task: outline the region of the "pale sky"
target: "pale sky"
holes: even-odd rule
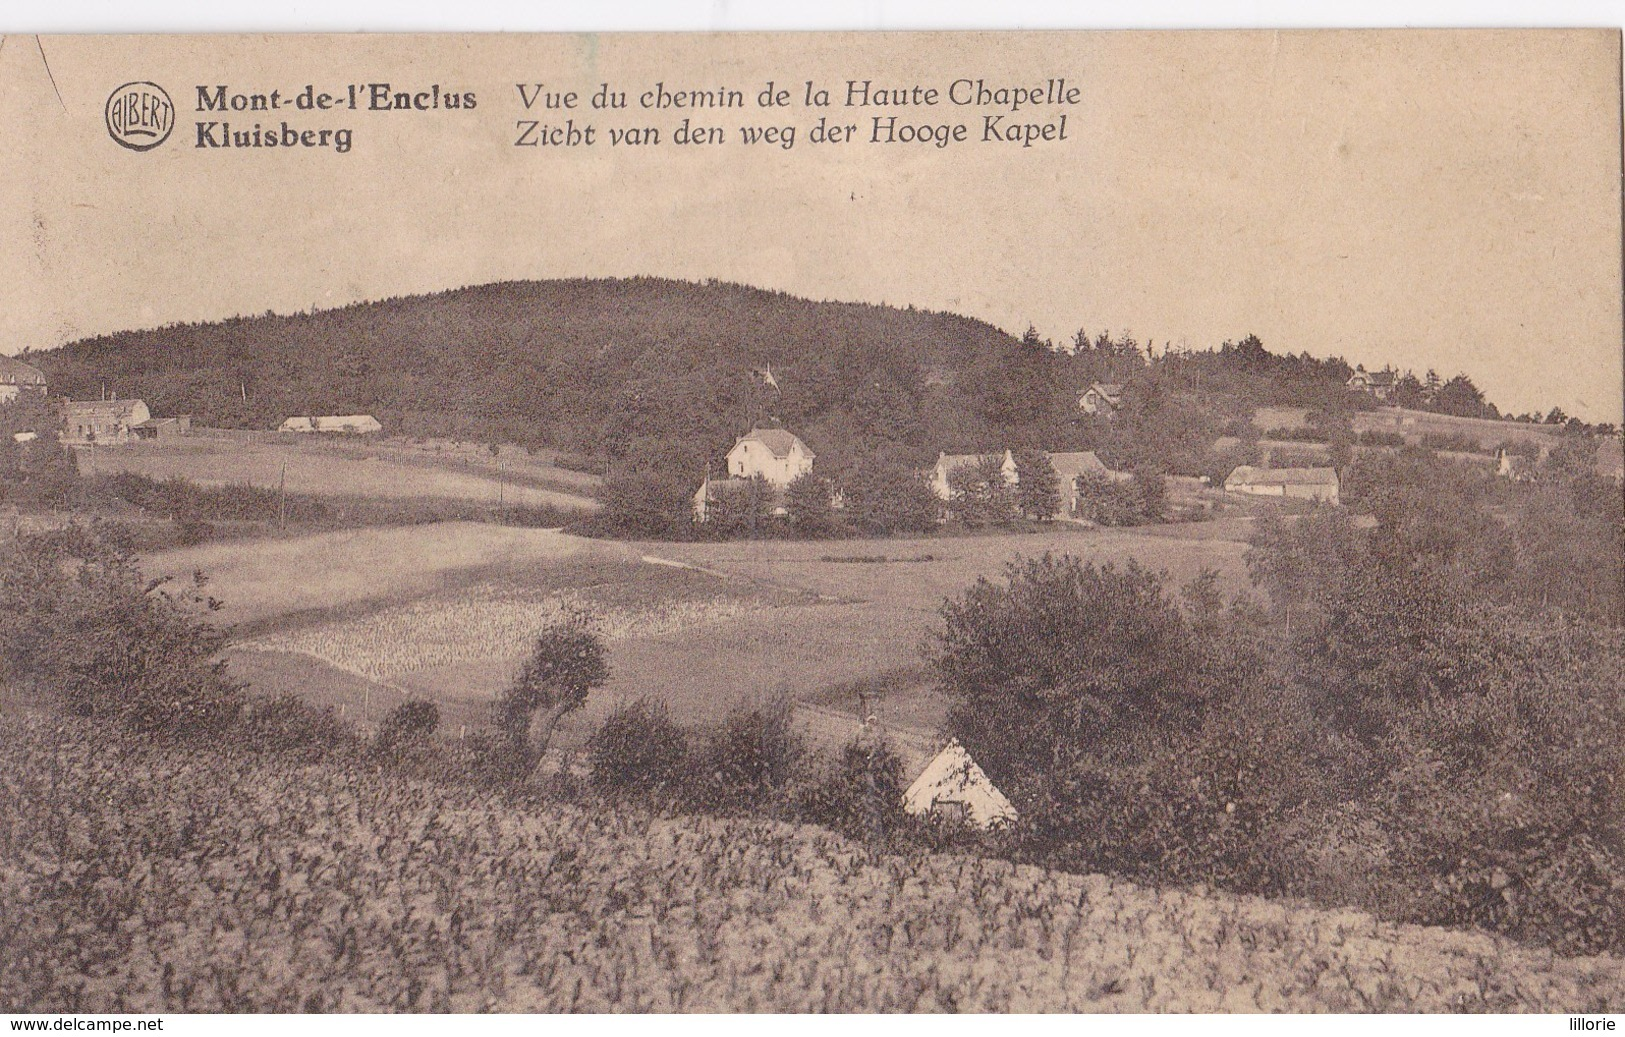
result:
[[[744,282],[814,298],[873,301],[966,313],[1018,333],[1030,322],[1057,340],[1082,326],[1199,348],[1256,332],[1271,349],[1470,375],[1503,410],[1560,407],[1591,420],[1619,421],[1622,403],[1619,35],[1615,32],[1178,33],[376,37],[6,37],[0,55],[0,352],[53,346],[88,334],[276,310],[280,313],[505,279],[648,274]],[[1038,86],[1060,77],[1082,89],[1078,105],[1036,108],[1038,122],[1067,113],[1068,139],[1034,145],[811,145],[804,134],[823,111],[755,107],[767,79],[794,90],[810,78],[842,97],[846,80],[944,89],[957,78]],[[476,93],[475,111],[197,114],[196,86],[288,94],[379,81]],[[675,126],[682,115],[637,110],[637,95],[663,81],[668,88],[738,87],[748,98],[745,110],[694,114],[731,138],[716,148],[611,148],[608,126]],[[119,148],[104,129],[104,104],[115,87],[136,79],[163,84],[178,108],[172,139],[145,154]],[[354,129],[351,152],[197,149],[198,119]],[[517,120],[595,122],[601,142],[590,148],[513,148]],[[827,109],[831,121],[867,127],[876,113],[930,124],[963,122],[979,138],[986,108]],[[574,113],[523,111],[516,82],[583,94]],[[797,124],[801,137],[790,151],[736,143],[741,124]],[[630,110],[607,115],[585,106],[604,81],[633,95]]]

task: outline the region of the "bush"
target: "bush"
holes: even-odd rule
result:
[[[403,703],[389,712],[380,723],[374,737],[374,748],[381,753],[389,754],[425,744],[433,735],[440,724],[440,714],[437,706],[428,700],[414,699]]]
[[[792,702],[780,696],[763,704],[735,707],[706,741],[701,755],[695,788],[702,804],[725,810],[758,809],[771,813],[783,804],[786,792],[806,755],[804,740],[792,727]]]
[[[229,725],[240,705],[240,686],[229,679],[219,654],[227,637],[205,618],[220,605],[205,594],[202,573],[183,585],[167,579],[147,581],[130,550],[128,537],[110,526],[71,526],[19,537],[0,576],[0,613],[8,617],[0,629],[0,663],[10,678],[27,680],[57,696],[63,708],[76,715],[115,719],[142,732],[207,736]]]
[[[679,788],[685,780],[689,758],[687,738],[681,728],[672,721],[664,703],[641,696],[630,703],[617,707],[587,742],[587,753],[593,785],[603,791],[647,795]]]
[[[984,578],[942,607],[943,627],[926,649],[950,704],[949,729],[1024,814],[1054,809],[1062,800],[1056,784],[1080,756],[1125,734],[1182,726],[1199,717],[1201,692],[1191,677],[1197,660],[1181,613],[1165,596],[1162,578],[1131,561],[1123,568],[1045,554],[1042,558],[1018,560],[1007,565],[1003,585]]]
[[[231,741],[239,748],[258,752],[293,753],[322,759],[335,754],[347,755],[358,747],[359,740],[353,727],[339,718],[331,707],[316,707],[296,695],[285,694],[272,697],[255,697],[246,702],[230,732]]]
[[[883,737],[860,737],[845,745],[836,759],[812,777],[800,798],[799,811],[806,819],[875,845],[885,845],[909,820],[902,807],[904,776],[901,759]]]
[[[1402,447],[1406,445],[1406,439],[1402,433],[1379,430],[1370,430],[1356,433],[1355,440],[1359,445],[1381,447]]]

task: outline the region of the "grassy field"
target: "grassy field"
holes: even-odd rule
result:
[[[653,816],[623,805],[522,802],[371,770],[159,748],[52,724],[0,721],[0,932],[0,1011],[96,1013],[282,1011],[586,1012],[590,1011],[1607,1012],[1625,1005],[1625,961],[1606,957],[1566,959],[1485,935],[1381,923],[1367,915],[1189,890],[1162,890],[965,856],[878,854],[821,829],[759,821]]]
[[[383,498],[388,499],[428,498],[516,506],[550,506],[588,511],[597,509],[585,477],[556,468],[557,480],[545,480],[523,469],[505,475],[489,464],[473,465],[448,458],[437,463],[435,454],[405,455],[388,450],[334,449],[322,443],[286,442],[252,443],[196,438],[79,450],[81,471],[89,473],[128,471],[158,479],[181,477],[203,485],[251,484],[272,489],[281,485],[285,463],[287,492],[316,496]]]
[[[1176,587],[1207,566],[1219,571],[1227,592],[1244,590],[1243,542],[1251,523],[1229,519],[1139,531],[1062,529],[1033,535],[789,543],[619,544],[542,531],[460,523],[324,534],[288,540],[226,543],[161,553],[148,560],[154,571],[184,574],[200,568],[211,575],[210,592],[227,603],[220,616],[239,630],[233,665],[261,692],[291,692],[339,707],[351,718],[371,722],[407,695],[438,702],[449,730],[486,724],[490,699],[510,680],[536,629],[567,606],[587,610],[608,642],[611,679],[559,732],[560,747],[578,746],[616,705],[645,694],[661,698],[681,723],[710,724],[736,704],[782,696],[856,713],[860,689],[888,726],[928,733],[939,726],[945,713],[919,652],[944,597],[960,593],[980,575],[997,577],[1006,561],[1018,555],[1067,552],[1099,562],[1138,561],[1168,572]]]

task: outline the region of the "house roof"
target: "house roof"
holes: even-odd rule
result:
[[[66,413],[72,417],[85,418],[99,417],[116,420],[129,418],[137,406],[145,408],[144,401],[137,399],[126,399],[109,401],[66,401]]]
[[[1097,393],[1106,397],[1114,399],[1122,395],[1124,387],[1122,384],[1112,383],[1097,383],[1092,383],[1089,388]]]
[[[1089,474],[1109,476],[1116,474],[1103,463],[1093,451],[1048,453],[1051,466],[1058,476],[1064,479]]]
[[[1350,379],[1351,382],[1362,377],[1368,384],[1376,386],[1387,386],[1397,384],[1397,373],[1391,370],[1375,371],[1367,371],[1362,367],[1358,367]]]
[[[1338,485],[1336,469],[1325,467],[1271,469],[1244,465],[1233,470],[1225,481],[1226,485]]]
[[[991,456],[998,458],[1002,466],[1009,458],[1010,452],[1006,450],[1001,452],[994,452],[990,454],[953,454],[939,453],[939,458],[936,464],[936,469],[945,473],[957,468],[968,465],[973,466],[981,463],[984,458]]]
[[[37,368],[9,356],[0,355],[0,384],[13,385],[34,385],[43,386],[47,383],[44,374]]]
[[[748,441],[756,441],[766,446],[775,457],[782,458],[788,457],[796,447],[810,457],[815,456],[797,436],[785,429],[773,428],[754,428],[747,434],[739,438],[735,445]]]
[[[999,822],[1013,821],[1016,816],[1015,808],[996,787],[957,740],[951,740],[925,767],[904,794],[904,809],[913,814],[925,814],[937,803],[955,803],[963,805],[967,819],[980,827],[988,827]]]

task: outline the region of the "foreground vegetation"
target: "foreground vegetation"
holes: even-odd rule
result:
[[[1625,964],[1616,958],[1564,959],[1487,936],[1378,923],[1369,916],[1058,873],[970,856],[879,853],[822,829],[764,821],[665,816],[622,803],[611,809],[561,789],[512,793],[405,777],[358,757],[346,765],[277,752],[252,756],[146,744],[76,722],[0,722],[0,966],[0,1010],[59,1011],[754,1011],[1147,1011],[1619,1011]]]

